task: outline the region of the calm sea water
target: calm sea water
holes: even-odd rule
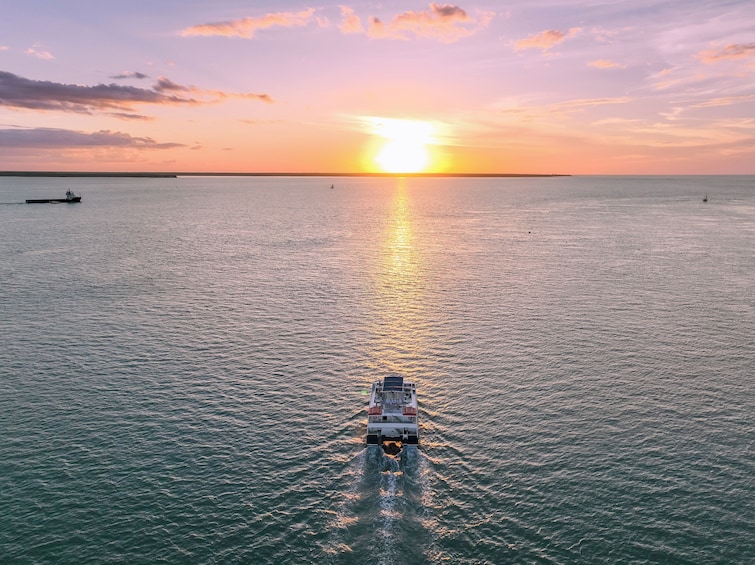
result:
[[[407,563],[751,563],[755,561],[755,177],[581,177],[504,179],[210,178],[167,179],[0,179],[0,563]],[[416,381],[420,397],[421,447],[396,460],[363,445],[369,383],[394,372]],[[85,197],[80,205],[24,205],[24,198],[61,196],[69,185]]]

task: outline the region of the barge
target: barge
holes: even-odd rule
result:
[[[380,445],[385,452],[390,455],[397,455],[405,445],[419,446],[418,405],[416,387],[415,383],[406,381],[403,376],[386,376],[383,381],[377,381],[373,383],[369,402],[366,441],[367,445]]]

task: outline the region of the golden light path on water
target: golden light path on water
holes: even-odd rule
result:
[[[375,313],[372,331],[377,339],[375,357],[377,369],[413,378],[426,351],[426,338],[424,317],[425,303],[423,278],[427,275],[414,223],[415,219],[412,207],[409,188],[405,179],[399,178],[397,182],[383,234],[383,242],[375,276]]]

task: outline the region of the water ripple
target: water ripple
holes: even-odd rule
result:
[[[88,202],[80,207],[0,206],[0,340],[0,505],[3,509],[0,556],[12,563],[191,562],[222,563],[582,563],[631,562],[742,563],[755,561],[752,508],[755,442],[753,380],[755,205],[751,178],[571,178],[556,179],[345,179],[340,191],[317,179],[82,179]],[[372,381],[394,371],[415,380],[420,391],[421,447],[394,459],[364,445],[366,393]],[[0,200],[10,202],[50,188],[34,179],[0,179]],[[703,207],[696,196],[707,192],[718,196]]]

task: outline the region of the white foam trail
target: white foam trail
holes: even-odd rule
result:
[[[354,544],[361,545],[367,541],[360,533],[365,523],[369,523],[373,532],[370,544],[377,563],[388,565],[396,563],[402,542],[401,525],[403,520],[416,518],[405,513],[412,510],[406,506],[425,504],[430,482],[427,476],[430,468],[426,459],[417,448],[405,448],[399,458],[388,456],[378,446],[368,446],[353,457],[346,467],[343,479],[344,490],[328,526],[330,532],[329,541],[322,547],[326,553],[332,555],[363,551],[365,547],[349,546]],[[425,505],[425,509],[419,508],[417,517],[424,521],[429,511]]]
[[[383,551],[379,558],[379,563],[394,563],[396,539],[395,541],[394,525],[400,518],[400,513],[398,509],[398,498],[402,493],[403,475],[397,459],[383,454],[380,487],[380,513],[382,520],[382,527],[380,533],[383,544]]]

